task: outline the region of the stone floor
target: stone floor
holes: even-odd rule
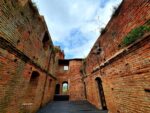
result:
[[[109,113],[106,111],[104,111],[96,109],[96,108],[86,101],[77,101],[73,102],[65,101],[55,101],[53,102],[48,104],[37,112],[38,113]]]

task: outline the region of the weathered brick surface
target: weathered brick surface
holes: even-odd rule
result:
[[[150,4],[149,0],[124,0],[122,4],[110,21],[106,27],[105,31],[97,40],[87,58],[85,63],[80,59],[64,59],[64,55],[63,51],[59,50],[59,46],[54,48],[43,17],[39,15],[34,5],[33,5],[27,0],[1,0],[0,3],[0,113],[26,113],[35,112],[40,106],[44,106],[47,102],[52,101],[55,93],[55,88],[56,84],[60,84],[60,94],[62,94],[62,82],[68,82],[69,89],[67,93],[70,97],[70,101],[79,100],[83,100],[87,97],[88,101],[102,110],[99,93],[98,86],[95,79],[98,77],[101,78],[106,102],[109,113],[150,113],[150,45],[150,34],[148,33],[143,36],[136,42],[124,48],[120,48],[120,43],[131,30],[146,23],[150,18]],[[101,49],[102,49],[101,54],[97,55],[93,54],[95,50],[96,45],[100,45]],[[69,70],[65,72],[63,69],[64,65],[59,63],[60,59],[63,62],[68,62]],[[48,36],[49,40],[46,40]],[[84,68],[86,73],[84,73]],[[82,66],[85,65],[85,68]]]
[[[119,45],[125,36],[133,29],[141,25],[144,25],[150,18],[150,4],[149,0],[141,0],[137,1],[133,0],[124,0],[119,12],[118,15],[116,15],[111,19],[106,28],[106,32],[99,37],[88,56],[86,62],[86,71],[87,77],[85,77],[87,95],[87,99],[93,104],[99,108],[102,108],[98,91],[98,88],[95,81],[96,77],[101,77],[103,86],[107,107],[110,113],[150,113],[150,93],[148,92],[150,87],[150,43],[150,36],[141,37],[142,40],[129,47],[119,48]],[[102,51],[100,55],[93,54],[95,47],[98,43],[102,49]],[[101,69],[96,71],[95,69],[99,67],[98,60],[100,64],[106,63]],[[121,53],[125,48],[127,50]],[[111,58],[113,60],[107,60]],[[118,56],[115,55],[118,54]]]
[[[69,72],[69,82],[70,82],[69,86],[69,90],[70,100],[74,100],[72,101],[79,100],[83,100],[85,99],[84,90],[84,85],[82,79],[82,75],[80,71],[82,63],[82,60],[71,60],[69,64],[70,69]]]
[[[2,37],[7,40],[21,51],[26,55],[39,64],[45,69],[48,64],[49,54],[49,50],[45,51],[43,47],[42,41],[44,36],[47,31],[47,28],[44,21],[42,17],[35,12],[34,11],[28,3],[23,7],[17,2],[12,0],[8,1],[9,0],[4,1],[2,0],[0,4],[1,10],[1,19],[0,17],[1,27],[0,32]]]
[[[43,17],[39,15],[34,6],[30,2],[26,0],[22,1],[6,0],[1,0],[0,3],[0,113],[25,113],[34,112],[40,108],[38,107],[45,105],[49,101],[53,99],[55,84],[54,70],[55,56],[53,49],[53,45],[49,34]],[[37,80],[31,82],[32,74],[35,70],[38,74]],[[49,40],[46,42],[43,41],[45,35]],[[47,43],[49,43],[47,50],[45,48]],[[36,86],[35,84],[36,81]]]
[[[80,100],[84,100],[85,99],[84,90],[84,85],[82,79],[82,75],[80,71],[82,64],[82,59],[69,59],[71,60],[66,60],[67,61],[69,62],[68,67],[69,65],[69,70],[64,70],[64,68],[63,70],[64,66],[63,64],[59,65],[58,65],[56,74],[57,78],[57,83],[60,84],[60,94],[63,94],[62,89],[63,91],[62,85],[63,87],[63,82],[68,82],[68,91],[67,93],[70,97],[70,101]],[[65,60],[64,58],[64,62]]]

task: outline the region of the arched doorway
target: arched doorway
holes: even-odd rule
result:
[[[54,101],[69,101],[68,88],[68,82],[64,81],[66,82],[64,82],[61,84],[61,88],[60,89],[60,84],[57,84],[56,86],[54,98]]]
[[[55,93],[56,94],[60,94],[60,84],[56,84]]]
[[[68,82],[66,81],[62,83],[62,94],[67,94],[68,92]]]
[[[99,93],[100,100],[101,104],[103,110],[107,110],[107,107],[104,94],[102,83],[102,80],[98,77],[94,80],[96,81]]]
[[[25,96],[25,101],[27,102],[34,103],[36,92],[36,90],[37,88],[40,75],[39,72],[35,71],[33,71],[31,75],[27,90],[27,92]]]

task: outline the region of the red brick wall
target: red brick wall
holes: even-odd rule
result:
[[[120,48],[119,46],[124,37],[133,29],[137,27],[145,24],[150,18],[150,2],[145,0],[137,0],[139,1],[131,0],[124,0],[119,12],[118,15],[113,16],[106,28],[106,32],[98,38],[90,53],[87,58],[86,63],[86,71],[87,77],[85,77],[86,86],[87,94],[87,98],[90,102],[96,106],[101,109],[101,105],[99,97],[98,89],[96,85],[95,79],[97,76],[101,78],[103,86],[107,107],[110,113],[136,113],[134,112],[143,113],[150,113],[150,102],[149,98],[150,94],[148,91],[150,86],[150,54],[149,56],[150,50],[150,37],[147,33],[147,36],[141,38],[142,40],[134,44],[124,48]],[[102,49],[102,51],[100,55],[93,54],[95,47],[98,43]],[[98,61],[99,60],[100,64],[106,64],[101,67],[101,75],[98,69],[96,70],[99,66]]]
[[[49,57],[55,57],[54,51],[52,51],[53,45],[44,20],[28,2],[20,4],[20,2],[12,0],[0,0],[0,24],[1,22],[0,29],[0,113],[14,113],[33,112],[39,109],[39,107],[45,104],[49,101],[53,99],[54,90],[55,86],[55,77],[52,77],[55,75],[53,70],[54,68],[55,59]],[[37,81],[36,87],[31,85],[31,76],[33,71],[39,72],[39,77]],[[42,41],[46,32],[48,33],[49,37],[49,46],[47,50],[44,50]],[[51,84],[48,82],[51,81]],[[31,98],[28,97],[31,96]]]
[[[57,60],[57,64],[56,68],[57,66],[56,70],[56,74],[57,80],[56,84],[59,84],[60,85],[60,89],[59,93],[62,94],[63,94],[62,89],[63,91],[63,82],[68,82],[68,86],[69,84],[69,70],[65,71],[64,70],[64,66],[63,65],[59,65]],[[67,93],[68,95],[68,92]]]
[[[72,60],[71,62],[70,60],[69,67],[70,65],[69,79],[70,83],[69,88],[70,100],[83,100],[85,99],[84,90],[84,85],[82,79],[82,75],[80,71],[82,64],[82,60]]]
[[[45,88],[44,95],[42,103],[43,106],[48,103],[48,102],[53,101],[54,94],[55,88],[55,81],[49,77],[47,79],[46,87]]]
[[[68,91],[67,93],[70,97],[70,101],[79,100],[83,100],[85,99],[84,90],[84,85],[82,79],[82,73],[81,75],[80,71],[82,64],[82,60],[77,60],[71,59],[73,60],[69,60],[69,70],[67,71],[63,70],[64,65],[59,65],[57,69],[56,75],[57,79],[57,83],[60,84],[60,94],[64,94],[62,92],[62,86],[63,82],[66,82],[64,81],[68,82]]]
[[[82,64],[82,60],[73,59],[69,61],[69,71],[61,71],[62,66],[58,65],[58,58],[63,59],[64,57],[63,51],[56,55],[55,52],[49,33],[48,34],[50,44],[48,50],[44,50],[42,41],[47,31],[47,28],[43,18],[38,13],[34,7],[26,1],[21,3],[13,0],[1,0],[0,5],[0,71],[0,112],[5,113],[34,112],[41,106],[45,105],[47,102],[52,100],[54,95],[55,87],[56,82],[61,84],[65,81],[68,81],[69,89],[68,93],[70,96],[70,100],[81,100],[85,99],[84,91],[84,85],[82,79],[82,75],[80,71]],[[99,108],[102,108],[95,78],[100,77],[102,81],[107,107],[110,113],[132,113],[136,112],[141,113],[150,113],[150,96],[149,92],[150,82],[150,54],[150,44],[149,46],[150,38],[149,33],[146,37],[141,37],[142,40],[138,41],[134,44],[124,48],[120,48],[119,46],[124,37],[133,29],[143,24],[150,19],[150,5],[149,0],[124,0],[124,1],[120,9],[107,25],[105,33],[99,37],[94,46],[98,44],[99,44],[102,49],[100,56],[93,54],[94,47],[92,49],[86,60],[86,75],[84,80],[86,85],[87,100]],[[33,70],[39,73],[38,81],[35,89],[33,90],[31,86],[31,77]],[[104,62],[104,66],[101,66],[101,70],[95,69],[99,67],[98,60],[102,65]],[[34,96],[28,99],[28,95]],[[55,79],[55,74],[57,78],[57,82]],[[31,90],[33,93],[29,94]]]

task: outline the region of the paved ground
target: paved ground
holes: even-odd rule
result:
[[[50,103],[46,106],[39,110],[37,113],[107,113],[107,111],[102,111],[97,109],[86,101],[77,101],[73,102],[65,101],[56,101],[51,103]]]

